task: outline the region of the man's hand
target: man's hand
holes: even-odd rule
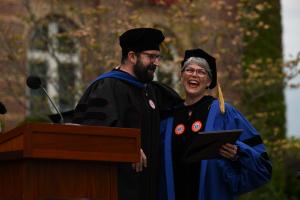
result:
[[[137,172],[141,172],[143,169],[143,167],[147,167],[147,158],[142,149],[140,149],[140,162],[134,163],[132,164],[132,168]]]

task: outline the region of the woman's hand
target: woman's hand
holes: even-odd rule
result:
[[[136,163],[134,163],[132,164],[132,168],[137,172],[141,172],[143,169],[143,167],[147,167],[147,158],[142,149],[140,149],[140,161]]]
[[[236,161],[238,158],[238,147],[235,145],[228,143],[225,144],[220,147],[219,152],[220,155],[233,161]]]

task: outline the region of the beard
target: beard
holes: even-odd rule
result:
[[[137,63],[133,66],[133,69],[134,73],[138,80],[139,80],[144,83],[147,83],[152,81],[154,77],[154,73],[156,69],[157,66],[153,64],[151,64],[147,65],[147,66],[142,63],[140,59],[137,59]]]

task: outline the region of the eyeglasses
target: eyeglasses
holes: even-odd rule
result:
[[[184,72],[188,75],[193,75],[195,71],[197,73],[195,74],[201,77],[203,77],[207,75],[208,74],[206,70],[202,69],[197,69],[190,67],[188,67],[184,69]]]
[[[140,53],[146,55],[149,59],[153,61],[154,60],[160,60],[162,56],[158,54],[154,54],[143,52]]]

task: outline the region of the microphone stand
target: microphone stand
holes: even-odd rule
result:
[[[63,117],[61,113],[56,106],[50,97],[45,89],[41,86],[40,87],[44,92],[47,96],[53,106],[58,114],[60,115],[60,123],[64,123],[64,121]]]

